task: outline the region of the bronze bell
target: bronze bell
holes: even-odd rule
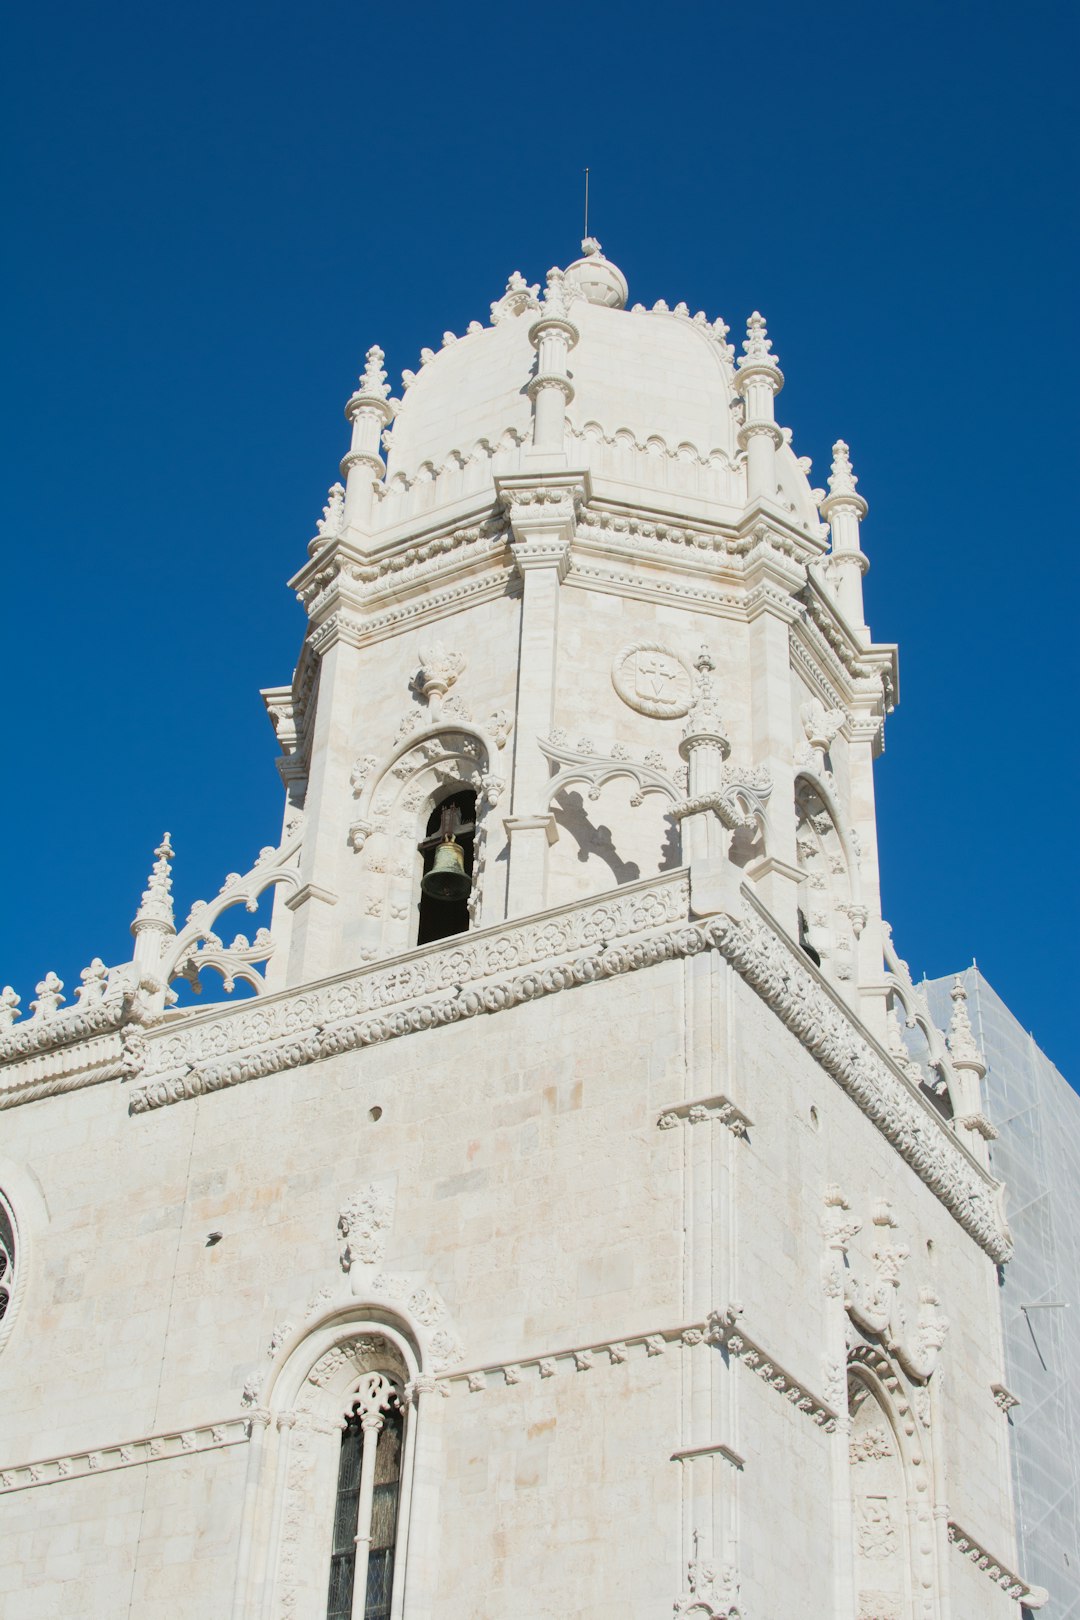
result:
[[[464,868],[464,851],[461,845],[449,837],[437,846],[432,867],[423,877],[421,885],[422,892],[430,898],[441,901],[460,901],[467,898],[471,889],[471,881]]]

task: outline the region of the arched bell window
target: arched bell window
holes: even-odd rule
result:
[[[417,944],[421,945],[466,932],[471,924],[468,903],[472,888],[475,836],[476,792],[466,790],[451,794],[437,804],[428,821],[425,836],[418,847],[423,859]]]
[[[366,1373],[350,1401],[341,1442],[326,1620],[390,1620],[404,1430],[404,1412],[400,1386],[381,1372]]]

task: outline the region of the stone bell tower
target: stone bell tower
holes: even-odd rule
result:
[[[865,512],[844,444],[836,444],[828,496],[813,489],[774,412],[783,377],[760,315],[752,315],[738,361],[723,325],[680,307],[626,310],[626,280],[590,240],[582,260],[550,275],[543,297],[515,275],[484,326],[422,353],[420,373],[405,372],[403,398],[391,398],[381,351],[374,348],[347,408],[353,439],[306,564],[293,581],[310,624],[293,686],[264,693],[280,742],[291,816],[304,812],[299,889],[281,899],[271,981],[284,987],[415,944],[419,814],[441,782],[468,781],[479,797],[472,922],[489,926],[671,867],[692,851],[696,911],[711,912],[724,884],[743,880],[789,934],[809,941],[841,993],[879,1035],[886,1017],[871,764],[896,687],[895,649],[873,645],[862,614],[859,524]],[[814,778],[826,799],[801,810],[795,781]],[[831,819],[829,832],[799,827],[812,814]]]
[[[626,278],[592,239],[542,290],[515,272],[484,321],[425,350],[395,396],[376,346],[346,407],[352,441],[293,586],[308,620],[293,681],[265,691],[285,794],[282,840],[177,921],[167,835],[135,921],[132,961],[90,965],[73,1009],[50,974],[24,1026],[12,992],[0,1000],[0,1100],[10,1111],[0,1182],[7,1341],[0,1363],[16,1568],[72,1611],[119,1613],[137,1588],[173,1620],[434,1620],[438,1616],[681,1616],[717,1620],[813,1613],[835,1620],[1014,1620],[1045,1597],[1016,1571],[996,1279],[1011,1250],[980,1094],[984,1065],[959,1002],[948,1033],[936,1030],[881,917],[872,765],[897,694],[896,648],[873,642],[862,607],[864,501],[842,440],[821,490],[776,415],[784,378],[760,313],[736,351],[724,322],[678,304],[630,305]],[[55,1534],[76,1509],[101,1572],[89,1610]],[[173,985],[214,974],[247,998],[179,1007]],[[226,943],[228,912],[273,892],[270,926]],[[103,1319],[138,1335],[135,1372],[111,1377]],[[69,1297],[64,1256],[94,1252],[93,1284]],[[86,1160],[111,1166],[107,1192],[82,1182]]]

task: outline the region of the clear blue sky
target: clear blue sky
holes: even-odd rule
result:
[[[681,299],[740,328],[751,308],[764,310],[788,380],[778,411],[823,482],[832,439],[847,437],[867,500],[868,612],[877,638],[901,643],[901,699],[878,771],[885,910],[916,975],[978,964],[1054,1060],[1077,1082],[1075,809],[1076,285],[1075,5],[934,3],[615,5],[282,4],[66,4],[11,13],[6,65],[6,386],[3,397],[4,631],[11,716],[6,747],[0,975],[28,1000],[48,967],[73,986],[92,954],[120,961],[155,842],[171,829],[182,909],[277,839],[281,811],[272,737],[256,689],[289,680],[304,622],[283,582],[299,564],[347,439],[341,409],[369,343],[382,343],[393,375],[485,311],[515,267],[535,279],[578,249],[582,166],[592,167],[593,228],[629,276],[632,300]]]

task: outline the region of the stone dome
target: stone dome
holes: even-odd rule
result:
[[[745,505],[744,459],[737,440],[743,405],[734,386],[734,351],[722,322],[691,314],[684,304],[625,307],[627,278],[590,240],[587,253],[564,271],[565,316],[579,334],[568,356],[568,377],[574,393],[566,408],[568,464],[625,482],[679,490],[731,508]],[[492,308],[490,325],[474,322],[464,337],[448,334],[440,351],[423,350],[420,370],[405,374],[405,390],[387,438],[387,490],[410,488],[416,479],[432,482],[446,469],[488,462],[481,484],[470,478],[468,487],[479,488],[495,473],[513,471],[532,435],[530,388],[538,357],[529,333],[545,310],[538,289],[516,273]],[[786,445],[778,456],[783,504],[810,528],[821,523],[805,477]]]

